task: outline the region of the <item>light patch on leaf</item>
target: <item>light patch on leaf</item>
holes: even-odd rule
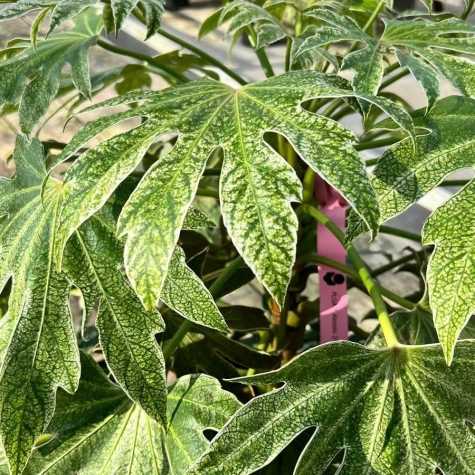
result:
[[[277,389],[255,398],[236,413],[213,441],[208,451],[192,469],[188,475],[205,474],[248,475],[268,464],[301,432],[312,427],[317,429],[300,456],[294,474],[299,475],[321,475],[334,463],[342,472],[352,474],[382,474],[387,475],[432,473],[436,467],[445,473],[470,474],[475,470],[475,438],[465,422],[472,420],[475,412],[475,385],[473,379],[466,376],[474,371],[475,342],[471,340],[458,343],[454,366],[448,369],[440,345],[408,346],[382,350],[371,350],[353,343],[331,343],[307,351],[279,370],[239,380],[244,383],[259,384],[285,384]],[[337,462],[337,456],[343,452],[342,462]]]
[[[437,210],[428,218],[423,231],[423,244],[435,244],[435,250],[429,261],[427,272],[427,280],[429,292],[430,304],[433,311],[435,326],[448,364],[451,364],[457,339],[470,318],[475,311],[475,225],[475,181],[473,181]]]
[[[352,145],[353,135],[331,119],[308,112],[302,108],[301,103],[318,97],[341,98],[355,96],[381,108],[413,135],[413,126],[409,115],[399,106],[386,99],[355,93],[342,87],[342,81],[334,77],[308,71],[297,71],[235,90],[212,80],[201,80],[158,92],[134,93],[106,102],[102,106],[113,106],[135,102],[139,104],[134,110],[106,117],[88,125],[70,143],[58,160],[64,160],[100,132],[123,119],[139,115],[144,118],[142,123],[130,131],[115,137],[84,153],[68,171],[65,178],[65,199],[59,222],[58,262],[65,243],[79,225],[103,206],[114,190],[135,168],[152,142],[165,133],[179,134],[175,146],[147,172],[125,205],[118,222],[118,234],[125,239],[125,268],[130,281],[147,309],[153,309],[160,296],[167,270],[188,210],[192,202],[209,156],[219,147],[225,152],[220,182],[220,199],[224,222],[235,245],[253,272],[278,302],[283,302],[295,256],[297,221],[290,203],[301,198],[301,185],[294,171],[263,139],[265,132],[274,131],[287,137],[301,156],[315,171],[339,190],[371,229],[376,229],[379,211],[362,162]]]

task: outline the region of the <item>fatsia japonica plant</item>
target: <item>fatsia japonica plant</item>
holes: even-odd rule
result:
[[[203,23],[194,43],[166,29],[165,0],[23,0],[3,2],[0,25],[31,25],[29,38],[8,37],[0,54],[0,114],[15,134],[14,151],[4,156],[13,171],[0,179],[0,404],[1,474],[157,474],[194,475],[441,474],[475,474],[475,344],[471,317],[475,310],[475,181],[446,179],[453,171],[475,168],[475,26],[469,22],[474,0],[460,1],[458,10],[436,12],[432,1],[422,1],[416,10],[400,13],[390,0],[236,0],[222,3]],[[334,270],[320,279],[321,285],[349,287],[351,302],[370,298],[372,306],[359,318],[350,304],[348,333],[323,343],[323,286],[318,297],[314,276],[326,267]],[[261,68],[263,80],[252,82],[207,51],[206,37],[224,31],[232,49],[240,42]],[[437,187],[452,190],[450,197],[427,218],[420,233],[386,224]],[[143,24],[147,38],[175,43],[177,49],[154,56],[125,47],[121,39],[128,24]],[[413,243],[402,256],[383,255],[384,265],[370,265],[365,253],[384,234]],[[322,190],[338,195],[339,206],[346,206],[346,225],[337,222],[323,205]],[[418,108],[395,87],[402,79],[425,105]],[[98,54],[121,62],[108,70],[88,66]],[[411,289],[395,293],[386,282],[415,281]],[[329,251],[336,246],[345,253],[340,260]],[[343,288],[340,301],[346,313],[347,296]]]

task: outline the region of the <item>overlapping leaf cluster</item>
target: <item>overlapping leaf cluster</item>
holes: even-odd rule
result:
[[[8,295],[8,312],[0,321],[0,400],[1,472],[37,474],[248,474],[280,467],[280,458],[302,446],[284,470],[298,474],[323,474],[330,470],[351,474],[475,473],[475,434],[474,340],[457,341],[475,310],[474,181],[470,182],[426,220],[421,239],[427,254],[427,295],[419,303],[385,292],[410,311],[393,314],[394,337],[387,338],[388,319],[378,284],[359,260],[351,260],[356,270],[340,266],[372,296],[381,325],[364,343],[331,343],[294,355],[316,338],[314,317],[318,304],[306,296],[309,263],[315,264],[315,225],[303,211],[314,205],[313,180],[317,174],[338,190],[347,201],[359,228],[377,234],[380,224],[401,213],[457,169],[474,167],[475,104],[473,62],[475,29],[466,21],[453,17],[395,18],[392,2],[287,1],[229,2],[203,24],[202,35],[228,22],[233,39],[248,34],[270,79],[233,88],[220,80],[220,75],[203,67],[220,65],[190,46],[196,58],[170,53],[111,76],[120,96],[85,109],[102,115],[84,126],[53,158],[31,134],[61,89],[67,64],[72,82],[85,98],[92,94],[87,55],[105,28],[119,30],[132,12],[144,18],[150,35],[158,30],[163,0],[113,0],[104,4],[102,17],[92,7],[100,2],[21,0],[0,11],[1,20],[37,11],[30,42],[13,42],[2,52],[0,64],[0,103],[18,106],[21,130],[14,151],[15,176],[0,179],[0,295]],[[426,90],[429,107],[414,112],[380,91],[397,64],[411,72]],[[263,285],[267,310],[222,304],[219,299],[255,279]],[[369,174],[357,147],[381,135],[395,138]],[[286,73],[275,76],[265,65],[267,47],[283,39],[287,40]],[[150,74],[165,72],[174,60],[177,86],[150,92]],[[364,129],[362,139],[335,120],[351,113],[360,114]],[[439,99],[439,76],[449,79],[464,95]],[[308,68],[298,58],[316,53],[324,60]],[[50,15],[49,37],[38,40],[39,25]],[[140,90],[121,94],[138,70]],[[181,74],[191,68],[209,77],[191,81]],[[351,83],[326,70],[350,70],[354,72]],[[375,109],[389,117],[374,126],[371,114]],[[73,18],[74,27],[58,33],[53,30]],[[118,125],[123,129],[104,141],[101,136]],[[326,51],[334,43],[346,48],[345,53]],[[248,402],[243,406],[229,389]],[[201,210],[207,207],[216,222]],[[201,198],[214,197],[213,206]]]
[[[37,14],[37,22],[41,23],[46,15],[50,16],[50,21],[48,33],[51,33],[65,21],[72,18],[85,9],[91,6],[101,6],[100,0],[17,0],[14,5],[3,8],[0,12],[0,20],[5,20],[17,17],[33,12]],[[148,37],[156,32],[160,25],[160,20],[164,10],[165,0],[113,0],[104,6],[104,18],[106,25],[112,27],[116,33],[121,29],[125,20],[133,11],[137,7],[141,7],[144,13],[148,29]]]
[[[354,70],[353,87],[359,91],[375,94],[381,86],[385,65],[391,64],[394,54],[401,67],[407,67],[426,92],[429,108],[433,106],[439,95],[439,77],[444,77],[453,83],[464,94],[471,97],[474,93],[473,87],[475,66],[471,57],[475,52],[475,29],[467,22],[454,18],[422,17],[410,20],[402,19],[385,19],[383,32],[375,37],[359,25],[351,18],[343,16],[329,9],[316,8],[307,10],[306,15],[319,20],[323,24],[300,45],[296,55],[344,41],[350,41],[361,46],[343,57],[341,68]]]

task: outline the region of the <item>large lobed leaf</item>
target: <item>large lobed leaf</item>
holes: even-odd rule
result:
[[[152,419],[137,405],[130,403],[118,387],[110,383],[94,362],[82,354],[83,365],[82,370],[83,374],[78,391],[74,396],[59,393],[58,408],[49,430],[55,434],[53,440],[38,450],[27,467],[26,474],[62,474],[66,473],[97,474],[150,474],[159,475],[168,474],[185,475],[189,467],[207,448],[209,443],[204,434],[205,430],[214,429],[218,431],[241,405],[233,395],[221,389],[218,381],[206,375],[190,375],[179,378],[169,391],[167,402],[167,423],[163,425]]]
[[[229,23],[228,31],[232,36],[232,43],[236,42],[241,35],[248,34],[253,31],[255,35],[255,49],[264,48],[286,37],[287,35],[283,26],[271,12],[266,9],[267,3],[263,7],[245,0],[238,0],[229,3],[212,14],[202,25],[198,36],[202,37],[214,30],[224,23]]]
[[[407,67],[425,90],[428,100],[428,108],[432,107],[439,95],[438,77],[443,76],[453,83],[463,94],[471,96],[475,94],[474,82],[475,68],[471,55],[475,54],[475,28],[467,22],[456,18],[417,18],[410,21],[404,20],[386,20],[384,30],[380,37],[376,38],[363,31],[355,21],[330,10],[325,10],[317,7],[306,12],[309,17],[318,19],[325,24],[303,42],[296,53],[297,56],[330,44],[346,41],[351,41],[364,46],[346,55],[341,68],[349,68],[355,71],[353,85],[357,91],[376,93],[381,84],[384,64],[384,54],[394,53],[401,66]],[[459,54],[469,55],[469,58],[460,56]]]
[[[140,404],[149,415],[157,419],[165,419],[166,395],[165,365],[161,351],[155,338],[156,334],[163,331],[165,326],[160,314],[155,311],[145,312],[139,300],[131,288],[121,270],[122,249],[109,228],[99,217],[94,217],[83,225],[75,234],[70,242],[66,253],[64,269],[75,285],[81,289],[88,309],[97,305],[98,309],[97,325],[99,332],[99,340],[107,362],[113,375],[132,399]]]
[[[100,0],[18,0],[14,5],[3,8],[0,12],[0,20],[4,20],[14,18],[30,12],[34,12],[40,10],[45,10],[50,12],[50,19],[49,34],[65,21],[73,17],[88,7],[94,5],[101,5]],[[160,25],[160,21],[165,5],[165,0],[111,0],[110,6],[104,7],[104,14],[105,20],[108,20],[108,8],[111,9],[113,25],[116,33],[121,29],[125,20],[137,6],[141,7],[145,15],[145,18],[148,29],[148,37],[156,32]],[[105,21],[107,25],[109,21]]]
[[[386,475],[434,473],[437,468],[444,473],[471,474],[475,469],[475,437],[469,425],[475,416],[475,386],[472,378],[466,377],[474,372],[475,356],[475,341],[467,340],[459,343],[456,350],[457,356],[452,368],[447,368],[440,345],[406,346],[382,350],[371,350],[353,343],[332,343],[309,350],[279,370],[239,380],[243,382],[270,384],[285,383],[278,389],[257,397],[236,413],[214,440],[209,450],[191,470],[190,475],[210,475],[214,474],[243,475],[250,474],[266,465],[301,432],[314,426],[315,432],[300,457],[294,473],[304,475],[322,474],[334,464],[339,466],[339,473],[360,475],[365,474]]]
[[[36,140],[30,143],[20,134],[15,151],[16,176],[14,180],[0,179],[0,288],[3,289],[8,280],[12,277],[12,287],[9,303],[9,317],[14,321],[14,329],[3,363],[0,384],[0,431],[12,474],[20,473],[28,460],[35,438],[43,431],[53,415],[56,389],[59,386],[72,393],[77,389],[80,373],[78,349],[68,306],[69,283],[65,277],[55,271],[53,263],[53,250],[58,212],[61,196],[61,183],[51,178],[46,182],[42,201],[41,188],[46,173],[41,144]]]
[[[472,315],[475,311],[475,225],[475,181],[473,181],[431,215],[424,226],[423,237],[424,244],[435,244],[435,250],[429,262],[427,273],[427,280],[431,307],[433,311],[435,326],[448,363],[451,364],[457,339]]]
[[[475,166],[475,140],[473,133],[475,126],[475,100],[458,96],[452,96],[439,101],[426,116],[423,109],[416,112],[415,124],[423,128],[427,128],[427,132],[418,137],[416,153],[408,141],[404,140],[389,148],[379,160],[371,178],[380,208],[380,220],[383,222],[401,213],[442,182],[447,175],[456,170]],[[459,198],[452,200],[431,218],[427,224],[424,240],[426,244],[434,243],[438,247],[428,269],[428,282],[431,306],[437,331],[449,364],[457,338],[474,309],[472,301],[474,251],[471,247],[470,238],[473,225],[470,220],[470,187]],[[356,220],[351,219],[352,227],[349,234],[355,234],[364,226],[356,224]]]
[[[65,199],[59,223],[60,245],[56,248],[59,262],[63,246],[76,228],[102,206],[114,190],[135,168],[151,144],[162,134],[177,133],[178,138],[172,150],[149,170],[124,207],[118,223],[119,236],[125,237],[125,269],[134,288],[147,308],[153,308],[159,297],[173,252],[188,209],[194,197],[208,158],[215,149],[222,148],[225,154],[220,181],[220,199],[224,222],[235,245],[255,274],[279,303],[283,302],[295,254],[297,220],[289,203],[300,198],[301,184],[292,168],[263,140],[264,132],[274,131],[287,137],[305,162],[341,192],[372,230],[378,220],[378,211],[370,184],[360,158],[352,146],[353,135],[337,123],[325,117],[307,112],[302,106],[302,102],[319,97],[346,97],[356,95],[343,87],[339,79],[314,72],[301,72],[287,74],[235,90],[213,80],[203,80],[158,92],[133,94],[102,104],[110,106],[134,102],[140,104],[137,108],[99,119],[83,128],[64,150],[59,160],[65,159],[102,131],[121,120],[139,116],[143,118],[140,125],[103,143],[82,155],[65,175]],[[398,123],[413,133],[412,121],[403,109],[382,98],[356,94],[360,98],[375,104],[393,116]]]
[[[115,221],[106,211],[96,215],[76,230],[65,251],[64,273],[59,274],[54,268],[52,261],[58,211],[63,195],[63,183],[47,176],[42,146],[36,139],[30,142],[23,136],[19,136],[15,153],[16,175],[14,180],[0,179],[0,288],[4,287],[9,279],[13,278],[8,317],[2,320],[2,336],[5,327],[5,343],[11,340],[6,353],[0,388],[0,430],[12,473],[20,473],[28,458],[35,438],[40,435],[53,414],[56,387],[60,386],[71,392],[75,391],[79,377],[78,352],[67,301],[71,284],[81,289],[88,313],[98,309],[97,323],[101,346],[114,377],[124,390],[150,417],[160,420],[166,419],[166,383],[163,357],[155,336],[164,329],[163,319],[156,311],[145,312],[122,271],[123,248],[114,235]],[[208,290],[186,264],[182,250],[177,248],[165,282],[163,297],[171,308],[195,323],[222,331],[228,329]],[[197,229],[210,223],[200,211],[191,208],[183,225],[189,229]]]
[[[19,113],[21,129],[26,133],[30,133],[34,126],[46,111],[59,90],[62,70],[68,63],[71,67],[72,80],[79,91],[86,97],[91,97],[91,83],[89,74],[88,55],[88,50],[95,42],[102,29],[102,22],[100,17],[89,11],[81,15],[77,20],[73,29],[53,35],[48,39],[38,42],[36,47],[25,44],[23,48],[19,48],[18,52],[4,61],[0,61],[0,106],[6,104],[19,104]]]
[[[420,198],[435,187],[450,173],[458,169],[475,166],[475,139],[473,132],[475,125],[475,100],[459,96],[452,96],[441,100],[426,117],[423,110],[417,111],[415,121],[416,125],[428,130],[417,138],[417,147],[415,153],[408,141],[404,140],[389,148],[378,161],[371,180],[377,195],[381,213],[380,218],[383,222],[401,213]]]

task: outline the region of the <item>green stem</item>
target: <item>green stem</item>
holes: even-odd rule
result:
[[[301,211],[307,214],[317,221],[325,226],[346,248],[348,256],[365,288],[372,299],[375,310],[388,347],[393,347],[399,344],[396,334],[393,327],[378,283],[372,277],[369,270],[361,257],[351,243],[345,242],[345,234],[330,218],[318,209],[308,204],[303,204],[300,208]]]
[[[193,324],[189,320],[184,320],[173,336],[164,344],[163,351],[165,361],[171,357],[189,331],[193,328]],[[239,256],[232,261],[224,268],[222,272],[209,288],[209,291],[213,297],[219,294],[228,281],[229,277],[241,267],[243,262],[242,258]]]
[[[407,231],[402,229],[396,228],[390,226],[382,225],[379,229],[380,233],[392,235],[400,237],[406,239],[414,241],[420,243],[421,241],[421,236],[418,234]]]
[[[126,49],[111,43],[101,38],[98,37],[97,44],[107,51],[124,56],[130,57],[147,63],[151,65],[155,68],[164,73],[172,77],[180,82],[185,82],[190,81],[185,76],[162,64],[157,62],[154,58],[144,54]]]
[[[388,263],[373,270],[371,273],[374,278],[389,271],[403,264],[424,256],[424,250],[414,253],[408,254]]]
[[[217,279],[213,283],[209,288],[209,291],[213,297],[215,297],[220,294],[220,293],[225,286],[231,275],[233,274],[241,268],[243,264],[243,260],[239,255],[229,263],[223,270]]]
[[[174,334],[164,345],[163,349],[163,353],[165,361],[169,359],[178,347],[184,338],[191,329],[193,325],[190,321],[184,320],[178,328]]]
[[[379,89],[382,90],[388,87],[400,79],[408,75],[409,73],[408,69],[404,67],[401,71],[394,75],[390,77],[385,79],[381,84]]]
[[[256,49],[257,39],[256,33],[252,27],[249,27],[249,39],[258,59],[261,66],[267,78],[272,77],[276,74],[275,73],[267,55],[264,48]]]
[[[378,4],[374,10],[366,23],[363,28],[363,31],[366,32],[373,24],[379,14],[383,8],[385,4],[386,0],[380,0]]]
[[[468,17],[470,15],[475,3],[475,0],[469,0],[468,4],[467,4],[465,9],[461,17],[461,19],[466,20]]]
[[[213,65],[225,73],[231,78],[240,84],[243,85],[247,84],[247,81],[238,74],[228,67],[223,63],[206,52],[200,48],[193,45],[179,37],[161,28],[158,29],[158,34],[189,50],[207,61],[208,63]]]
[[[311,254],[305,256],[296,263],[299,267],[299,263],[306,264],[321,264],[336,269],[350,277],[353,281],[365,290],[362,279],[354,269],[341,262],[333,260],[329,258],[315,254]],[[384,287],[379,286],[382,295],[388,299],[406,309],[411,310],[416,306],[416,304]],[[370,271],[370,274],[374,277],[379,272],[379,268],[374,271]],[[404,262],[409,261],[408,256],[404,256]]]
[[[366,161],[364,163],[366,167],[371,167],[369,166],[377,165],[378,161],[379,161],[380,157],[376,157],[376,158],[364,160]]]
[[[219,192],[215,189],[211,187],[203,187],[199,186],[197,191],[197,195],[200,196],[215,198],[215,199],[219,200]]]
[[[344,117],[345,116],[353,113],[355,111],[349,106],[342,106],[340,110],[336,111],[332,117],[331,118],[336,121],[338,121]]]
[[[309,166],[305,173],[303,180],[303,202],[306,203],[311,202],[313,199],[315,191],[315,173]]]
[[[158,28],[157,33],[194,53],[219,69],[240,84],[243,85],[247,84],[247,81],[223,63],[200,48],[167,31],[162,28]],[[146,24],[144,14],[138,9],[134,9],[134,15],[142,24]]]
[[[391,137],[375,140],[362,141],[354,145],[355,149],[360,151],[365,150],[383,147],[392,145],[401,139],[398,137]]]
[[[291,70],[291,56],[292,44],[292,40],[289,36],[287,39],[286,45],[285,60],[285,72],[287,72]]]

